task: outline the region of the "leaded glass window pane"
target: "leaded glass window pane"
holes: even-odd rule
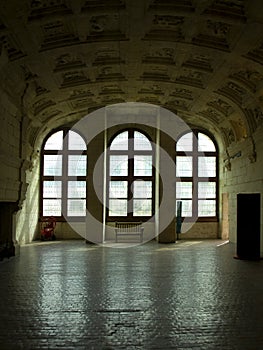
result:
[[[110,158],[110,176],[127,176],[128,174],[128,155],[111,155]]]
[[[136,216],[151,216],[152,214],[152,200],[150,199],[134,199],[133,204],[133,215]]]
[[[193,150],[193,133],[190,132],[182,136],[178,141],[176,147],[177,152],[188,152]]]
[[[215,146],[213,142],[207,135],[200,133],[198,133],[198,151],[205,152],[215,152],[216,150]]]
[[[128,150],[128,131],[125,131],[116,136],[112,142],[110,148],[110,150]]]
[[[179,177],[192,177],[192,157],[188,156],[178,156],[176,162],[176,176]]]
[[[133,186],[133,197],[136,198],[152,198],[152,181],[144,181],[138,180],[140,181],[134,181]]]
[[[141,133],[137,131],[135,131],[134,134],[134,150],[142,150],[151,151],[152,149],[151,143],[150,142],[146,136]]]
[[[61,176],[62,174],[62,155],[44,155],[44,176]]]
[[[73,131],[69,131],[68,142],[68,149],[71,150],[86,150],[86,145],[84,140],[80,135]]]
[[[198,200],[198,216],[203,217],[201,216],[206,216],[210,217],[211,216],[215,216],[216,214],[216,200]]]
[[[216,183],[214,182],[199,182],[198,185],[198,197],[201,198],[216,198]]]
[[[110,181],[109,196],[111,198],[127,198],[128,194],[127,192],[128,186],[127,188],[128,182],[126,181]]]
[[[58,131],[49,137],[45,144],[44,150],[62,150],[63,144],[63,131]]]
[[[86,214],[86,200],[84,199],[70,199],[68,200],[67,215],[70,216],[85,216]]]
[[[86,196],[86,182],[84,181],[68,181],[68,198],[85,198]]]
[[[43,184],[43,198],[61,198],[62,191],[61,193],[62,186],[62,182],[60,181],[44,181]]]
[[[127,200],[119,199],[110,199],[109,202],[109,216],[127,216]]]
[[[134,175],[137,176],[151,176],[152,174],[152,156],[142,155],[135,155],[134,158]]]
[[[68,158],[68,175],[71,176],[85,176],[86,174],[86,168],[87,164],[86,163],[87,159],[85,155],[69,155]]]
[[[176,197],[179,198],[192,198],[192,182],[177,182],[176,185]]]
[[[61,203],[62,203],[61,199],[43,199],[43,215],[46,216],[61,216]]]
[[[209,157],[201,156],[203,157],[198,157],[198,177],[215,177],[216,175],[216,157],[212,156],[213,157]]]

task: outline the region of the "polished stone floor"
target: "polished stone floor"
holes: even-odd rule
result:
[[[175,244],[162,245],[155,242],[124,249],[104,246],[88,245],[81,241],[47,242],[35,243],[22,247],[20,256],[0,262],[0,349],[101,349],[105,350],[126,349],[212,349],[258,350],[263,349],[263,260],[256,262],[232,259],[235,253],[235,245],[217,241],[180,241]]]

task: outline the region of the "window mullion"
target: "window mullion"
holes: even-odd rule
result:
[[[127,202],[128,217],[133,217],[133,193],[132,188],[134,173],[134,132],[133,130],[129,130],[128,143],[128,204]]]
[[[67,212],[68,194],[68,134],[67,130],[64,130],[63,146],[62,155],[63,159],[62,164],[62,214],[63,216],[67,216]]]
[[[193,182],[192,207],[192,211],[193,217],[198,217],[198,180],[199,182],[198,175],[198,132],[194,132],[193,135],[193,158],[192,156],[193,164],[193,175],[192,173],[193,178]]]

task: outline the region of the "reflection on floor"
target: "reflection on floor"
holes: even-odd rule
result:
[[[0,263],[0,349],[106,349],[215,349],[258,350],[263,348],[263,261],[257,262],[234,260],[235,246],[225,241],[217,240],[201,240],[185,241],[181,240],[174,244],[159,244],[154,242],[127,248],[120,244],[107,244],[103,246],[89,245],[83,241],[39,242],[21,247],[21,256]]]

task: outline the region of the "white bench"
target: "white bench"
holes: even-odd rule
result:
[[[118,238],[121,237],[134,236],[138,236],[140,240],[140,242],[143,242],[143,237],[144,227],[140,226],[142,225],[142,222],[115,222],[115,226],[116,242],[118,242]]]

